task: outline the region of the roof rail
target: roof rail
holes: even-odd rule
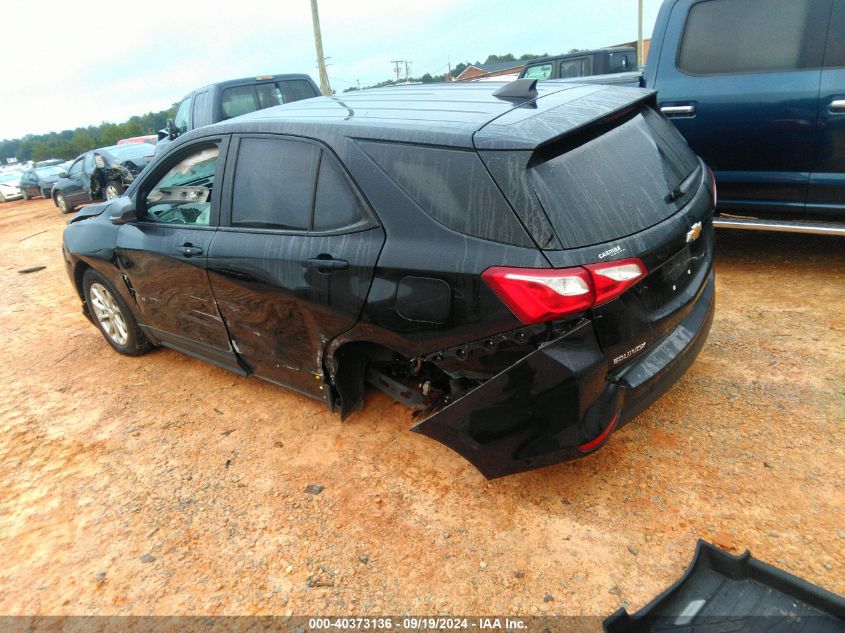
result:
[[[536,87],[537,83],[537,79],[522,78],[511,81],[494,92],[492,96],[505,99],[533,99],[537,97],[538,93]]]

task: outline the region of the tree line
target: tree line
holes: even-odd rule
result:
[[[549,53],[537,54],[527,53],[517,57],[510,53],[503,55],[489,55],[484,62],[476,61],[474,64],[468,61],[457,64],[451,71],[451,78],[453,79],[471,65],[480,66],[478,65],[485,64],[514,61],[527,61],[542,57],[547,57]],[[447,73],[436,75],[426,73],[418,77],[410,77],[408,81],[423,83],[434,83],[445,82],[447,79]],[[387,86],[396,84],[398,82],[394,79],[389,79],[361,89]],[[344,90],[346,92],[356,91],[360,89],[356,87],[351,87]],[[401,79],[399,83],[404,83],[405,79]]]
[[[116,144],[119,139],[152,134],[165,127],[167,119],[172,119],[175,115],[177,103],[170,108],[159,112],[152,112],[134,116],[122,123],[114,123],[104,122],[96,126],[90,126],[38,135],[27,135],[21,138],[0,141],[0,161],[5,164],[7,158],[16,158],[20,162],[31,160],[38,161],[53,158],[68,160],[92,149]]]

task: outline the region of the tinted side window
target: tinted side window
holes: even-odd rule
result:
[[[232,226],[254,228],[266,228],[288,230],[309,230],[317,166],[320,150],[309,143],[285,139],[244,138],[240,142],[236,170],[233,185],[232,212]]]
[[[751,3],[744,0],[708,0],[693,5],[687,18],[678,59],[678,66],[682,71],[696,75],[705,75],[771,71],[785,71],[820,67],[824,37],[822,25],[826,23],[830,0],[755,0]]]
[[[828,46],[825,59],[825,66],[829,68],[836,67],[845,67],[845,0],[837,0],[836,4],[833,10],[828,37]]]
[[[222,92],[222,100],[223,120],[249,113],[258,109],[254,93],[254,87],[251,85],[228,88]]]
[[[362,142],[361,147],[422,210],[440,223],[460,233],[500,242],[528,246],[532,244],[475,152],[387,143]]]
[[[188,123],[192,100],[192,96],[187,96],[182,102],[178,108],[174,118],[174,126],[182,133],[188,132]]]
[[[209,97],[209,91],[206,90],[195,95],[193,102],[193,114],[192,118],[193,122],[193,129],[211,124],[210,116]]]
[[[333,157],[324,151],[322,155],[316,193],[314,220],[314,231],[328,231],[353,226],[364,219],[364,213],[359,198],[352,188],[341,168]]]

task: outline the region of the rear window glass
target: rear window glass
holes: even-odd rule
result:
[[[829,3],[812,0],[709,0],[693,5],[688,15],[681,44],[678,67],[689,74],[704,75],[770,71],[786,71],[820,66],[827,18],[823,4],[829,12]]]
[[[249,113],[255,111],[258,107],[255,100],[254,89],[255,88],[251,85],[228,88],[222,92],[222,102],[223,118],[226,119]]]
[[[311,98],[319,95],[310,83],[304,80],[297,79],[295,80],[286,80],[278,82],[278,88],[282,95],[283,100],[282,103],[288,103],[294,101]]]
[[[291,140],[247,138],[241,140],[233,186],[232,211],[232,226],[254,228],[264,228],[286,230],[309,230],[311,223],[311,210],[320,149],[309,143]]]
[[[529,167],[530,179],[538,197],[564,248],[573,248],[606,242],[639,232],[671,216],[687,203],[701,181],[700,162],[674,127],[666,118],[649,108],[644,108],[605,133],[558,155],[550,152],[551,157]],[[686,195],[678,193],[681,184]],[[698,174],[694,184],[688,180]]]
[[[445,226],[460,233],[494,241],[526,246],[532,245],[524,230],[474,151],[466,151],[391,143],[361,142],[361,147],[424,212]]]

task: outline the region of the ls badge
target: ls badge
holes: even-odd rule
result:
[[[697,222],[692,225],[690,229],[686,235],[686,242],[690,243],[696,240],[700,236],[702,229],[702,222]]]

